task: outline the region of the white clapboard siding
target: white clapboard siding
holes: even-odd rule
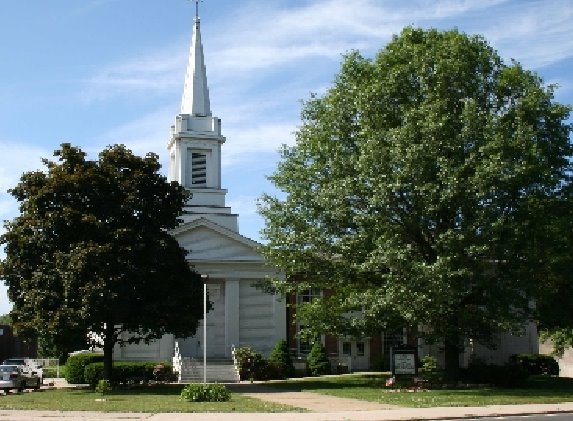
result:
[[[267,356],[274,346],[275,328],[274,324],[273,297],[252,286],[252,281],[242,280],[240,284],[240,313],[239,317],[240,323],[240,346],[249,346],[260,352]]]

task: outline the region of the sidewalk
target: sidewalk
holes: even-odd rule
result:
[[[286,413],[164,413],[157,414],[129,413],[71,412],[46,411],[0,411],[0,420],[5,421],[68,421],[140,421],[275,421],[371,421],[402,420],[437,420],[510,415],[539,414],[561,412],[573,412],[573,402],[562,404],[528,405],[513,405],[478,407],[407,408],[380,410],[341,410],[334,412]]]

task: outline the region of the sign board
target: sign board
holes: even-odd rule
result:
[[[397,347],[391,349],[391,366],[393,375],[417,375],[418,363],[418,357],[416,348],[406,347]]]

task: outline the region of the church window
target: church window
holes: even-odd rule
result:
[[[391,348],[402,345],[404,342],[404,334],[403,329],[398,329],[393,331],[387,331],[383,333],[384,340],[383,345],[383,353],[389,356]]]
[[[312,347],[312,342],[307,338],[301,338],[298,334],[307,327],[302,320],[298,320],[297,325],[297,350],[299,355],[305,355],[309,353]],[[318,289],[306,289],[297,294],[297,303],[298,305],[312,302],[316,299],[320,299],[322,296],[322,291]]]
[[[357,352],[357,356],[365,356],[365,343],[363,342],[357,342],[356,345]]]
[[[300,304],[306,303],[310,303],[316,299],[322,298],[322,294],[320,290],[316,289],[308,289],[303,291],[297,295],[297,303]]]

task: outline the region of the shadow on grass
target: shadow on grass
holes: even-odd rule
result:
[[[120,396],[125,395],[129,396],[138,395],[154,395],[167,396],[180,395],[182,390],[187,385],[183,384],[155,384],[151,385],[143,385],[121,386],[114,388],[111,392],[101,395],[106,398],[114,396]],[[88,389],[80,389],[70,390],[70,395],[79,395],[90,394],[95,396],[100,395],[91,389],[87,388]]]
[[[484,386],[437,387],[431,388],[431,392],[457,393],[461,394],[465,393],[484,396],[547,396],[571,396],[573,392],[573,378],[562,378],[546,376],[531,376],[523,387],[507,389]],[[347,376],[312,378],[264,383],[264,386],[279,390],[300,391],[356,389],[376,389],[390,391],[384,384],[389,375],[363,375],[359,376]]]

